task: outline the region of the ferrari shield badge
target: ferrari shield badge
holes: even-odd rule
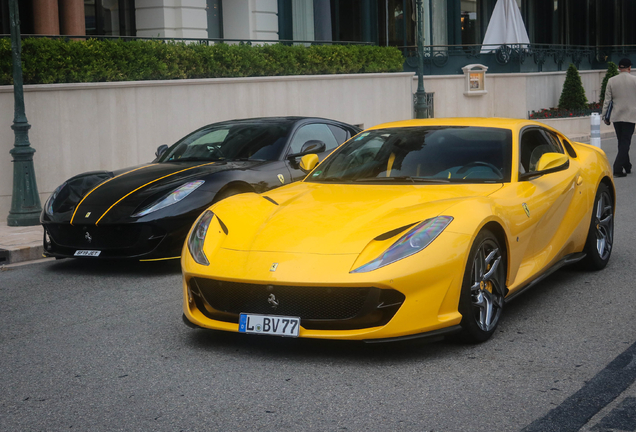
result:
[[[526,203],[523,203],[522,206],[528,218],[530,217],[530,211]]]
[[[87,212],[85,216],[85,218],[88,218],[91,214],[91,212]]]
[[[273,263],[271,267],[270,268],[270,272],[275,272],[277,270],[278,264],[279,263]]]
[[[278,174],[277,176],[279,180],[281,183],[282,184],[286,183],[285,182],[284,176],[282,174]]]

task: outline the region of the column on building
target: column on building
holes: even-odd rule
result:
[[[66,35],[86,35],[84,0],[59,0],[59,13],[61,34]]]
[[[103,15],[104,25],[104,31],[105,35],[112,36],[120,36],[119,1],[117,0],[102,0]]]
[[[431,5],[431,26],[430,24],[431,32],[431,45],[448,45],[447,9],[448,11],[447,0],[432,0]]]
[[[137,36],[187,38],[206,39],[208,35],[207,22],[206,0],[136,0],[135,4],[136,10],[136,30]]]
[[[227,39],[254,40],[278,40],[278,7],[277,0],[223,0],[222,4],[223,26],[223,37]]]
[[[314,13],[313,2],[309,2],[305,0],[292,0],[293,33],[293,39],[296,40],[311,41],[315,40],[314,21]]]
[[[332,24],[330,0],[313,0],[314,14],[314,32],[315,40],[320,41],[332,41]]]
[[[58,8],[58,0],[33,0],[33,8],[34,30],[35,34],[50,35],[60,35]]]

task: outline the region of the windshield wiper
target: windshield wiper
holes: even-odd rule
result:
[[[449,183],[449,180],[444,178],[425,178],[405,176],[400,176],[396,177],[383,177],[361,178],[356,179],[353,181],[360,182],[406,182],[404,181],[415,183]]]
[[[342,177],[332,176],[328,176],[328,177],[319,178],[321,177],[316,178],[313,178],[310,180],[315,181],[334,182],[339,181],[346,182],[350,182],[351,180],[340,178]]]
[[[162,162],[188,162],[192,161],[199,162],[224,162],[227,160],[225,159],[213,158],[191,157],[185,157],[187,158],[169,159]]]

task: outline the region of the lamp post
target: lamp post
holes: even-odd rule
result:
[[[7,219],[8,226],[29,226],[39,224],[39,217],[41,210],[41,205],[34,172],[33,157],[34,150],[30,145],[28,137],[28,131],[31,127],[27,120],[25,112],[23,86],[21,58],[21,40],[20,36],[18,4],[18,0],[9,0],[9,15],[10,21],[14,90],[14,121],[12,126],[15,136],[14,148],[9,152],[13,157],[14,168],[13,179],[12,206]]]
[[[418,67],[417,71],[418,77],[418,87],[416,92],[415,115],[418,119],[428,118],[428,110],[426,100],[426,94],[423,81],[424,59],[424,38],[423,7],[422,0],[416,0],[417,16],[417,41]]]

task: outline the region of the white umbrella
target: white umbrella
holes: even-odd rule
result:
[[[528,35],[518,6],[514,0],[498,0],[496,4],[487,29],[482,46],[481,53],[486,53],[494,50],[503,45],[526,45],[530,43]]]

